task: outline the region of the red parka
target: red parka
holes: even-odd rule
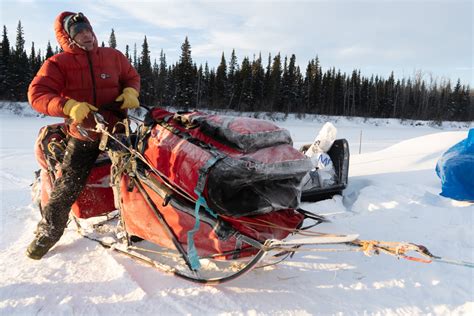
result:
[[[72,42],[63,27],[63,21],[65,17],[75,13],[69,12],[63,12],[56,18],[54,27],[57,40],[64,52],[55,55],[46,60],[29,86],[28,94],[29,102],[35,110],[50,116],[67,117],[63,111],[64,104],[70,99],[86,102],[99,108],[99,112],[102,113],[112,127],[117,121],[116,115],[100,107],[113,103],[127,86],[139,91],[140,87],[140,77],[128,60],[122,53],[115,49],[98,47],[96,38],[93,51],[85,51]],[[74,123],[69,126],[69,132],[71,136],[85,140],[79,133]],[[87,128],[95,126],[95,122],[91,114],[80,125]],[[97,135],[91,134],[92,138],[97,138]],[[121,106],[117,105],[117,110]]]

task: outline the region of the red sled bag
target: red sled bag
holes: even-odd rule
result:
[[[40,209],[48,202],[55,180],[62,175],[60,168],[67,142],[67,136],[65,123],[45,126],[41,128],[35,143],[35,156],[41,168],[39,174],[41,187],[40,192]],[[85,187],[72,207],[72,211],[77,218],[88,218],[105,214],[115,210],[113,191],[110,185],[110,171],[111,163],[107,156],[104,152],[98,158],[89,176]]]
[[[301,196],[301,181],[304,175],[311,170],[312,164],[307,158],[293,147],[289,132],[267,121],[249,118],[212,115],[199,112],[176,114],[160,109],[153,109],[147,121],[152,123],[142,151],[147,160],[174,186],[179,188],[198,201],[203,197],[211,210],[221,215],[234,217],[260,215],[280,210],[298,208]]]
[[[136,172],[137,179],[132,179],[126,174],[121,174],[120,185],[121,217],[128,234],[140,237],[155,244],[171,249],[175,248],[171,235],[185,248],[189,247],[188,232],[192,230],[196,222],[195,213],[195,205],[175,194],[153,173]],[[238,238],[240,234],[253,238],[263,243],[266,239],[283,239],[301,225],[304,219],[304,215],[292,209],[286,209],[256,216],[233,218],[220,216],[216,218],[205,212],[200,212],[200,228],[193,236],[194,244],[200,257],[212,256],[216,259],[235,259],[254,255],[259,250],[245,243]],[[171,228],[171,234],[167,232],[167,225]]]

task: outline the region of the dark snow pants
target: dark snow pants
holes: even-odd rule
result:
[[[71,137],[68,142],[63,161],[61,166],[62,176],[56,179],[48,202],[42,209],[42,218],[38,225],[37,234],[47,236],[55,240],[59,240],[66,228],[70,210],[72,205],[76,200],[82,191],[86,183],[90,172],[100,152],[98,148],[99,141],[92,142],[79,140],[75,138]]]

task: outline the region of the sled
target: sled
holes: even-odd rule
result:
[[[153,114],[153,122],[147,126],[142,125],[136,133],[117,136],[122,138],[103,142],[109,152],[110,159],[98,161],[87,181],[86,188],[73,207],[73,214],[77,223],[81,226],[79,219],[93,218],[112,212],[115,208],[119,209],[119,228],[122,235],[115,236],[112,243],[106,243],[100,238],[101,244],[131,255],[144,261],[142,251],[149,256],[160,249],[169,253],[175,252],[171,266],[175,269],[182,263],[184,272],[176,270],[177,275],[203,283],[223,282],[234,278],[255,266],[276,244],[271,247],[266,242],[270,240],[282,240],[300,229],[306,217],[321,222],[322,218],[309,215],[297,208],[300,198],[299,183],[310,167],[306,158],[293,148],[289,133],[270,123],[252,119],[211,116],[201,113],[189,113],[185,118],[163,110],[156,110]],[[37,142],[37,159],[41,166],[40,174],[42,198],[39,207],[45,204],[55,179],[61,176],[60,164],[67,139],[62,125],[52,125],[42,129]],[[211,261],[219,266],[220,276],[205,276]],[[104,168],[111,171],[109,179],[102,175]],[[98,128],[104,123],[98,114]],[[95,213],[90,211],[90,204],[95,204]],[[154,260],[154,265],[160,267],[159,260]],[[160,255],[162,261],[167,255]]]
[[[138,121],[138,129],[131,133],[128,119],[120,123],[125,126],[125,134],[110,134],[105,127],[106,123],[98,112],[94,114],[97,124],[95,132],[102,133],[101,146],[109,154],[110,180],[107,189],[114,193],[107,201],[94,199],[95,207],[104,203],[108,206],[93,213],[72,212],[74,221],[83,236],[117,252],[189,281],[205,284],[218,284],[232,280],[255,268],[277,263],[290,257],[295,253],[314,246],[339,245],[353,247],[366,253],[387,252],[403,258],[407,251],[415,251],[430,259],[435,258],[426,249],[414,244],[393,245],[361,240],[355,234],[331,234],[315,231],[314,227],[326,221],[324,217],[298,208],[301,192],[299,182],[311,167],[304,155],[293,149],[291,139],[285,131],[267,122],[252,119],[219,117],[197,112],[177,114],[158,109],[150,112],[144,123]],[[60,158],[53,150],[47,150],[40,164],[46,172],[54,173]],[[60,138],[43,138],[38,141],[48,148],[54,148],[48,144]],[[107,220],[88,226],[89,222],[100,218],[105,214]],[[343,164],[339,168],[339,174],[348,173]],[[57,164],[43,164],[53,158]],[[345,151],[336,145],[334,152]],[[118,210],[117,217],[111,208]],[[93,184],[88,189],[98,189]],[[48,189],[42,183],[41,190]],[[91,176],[97,172],[95,166]],[[87,135],[87,129],[80,132]]]

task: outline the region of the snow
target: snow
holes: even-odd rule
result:
[[[39,212],[31,203],[30,190],[34,170],[38,169],[33,152],[34,141],[40,127],[59,119],[37,117],[31,112],[15,115],[4,109],[0,111],[1,136],[0,151],[0,281],[0,315],[157,315],[236,315],[395,314],[474,315],[474,270],[468,267],[439,263],[426,264],[403,260],[384,255],[368,257],[359,252],[318,252],[298,253],[292,258],[276,266],[255,270],[232,282],[217,286],[197,285],[157,271],[111,251],[79,236],[71,226],[60,241],[42,261],[29,260],[24,253],[40,217]],[[276,123],[290,130],[296,147],[311,142],[325,121],[330,120],[338,129],[338,138],[345,138],[349,141],[351,153],[349,184],[343,196],[316,203],[303,203],[301,207],[329,217],[333,222],[318,226],[321,232],[358,233],[362,239],[412,242],[424,245],[433,253],[447,259],[474,262],[474,205],[455,201],[439,196],[440,184],[434,169],[437,160],[444,151],[467,135],[468,124],[444,124],[435,128],[424,122],[399,122],[395,120],[372,120],[339,118],[307,117],[301,120],[291,117]],[[359,153],[361,130],[362,145]]]

